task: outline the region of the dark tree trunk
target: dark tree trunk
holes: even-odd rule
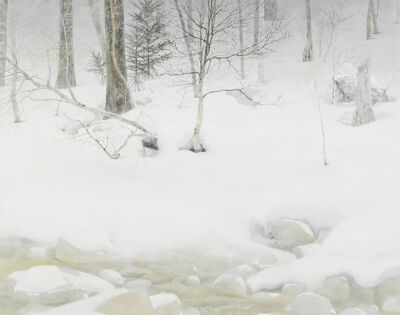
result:
[[[59,88],[68,88],[76,86],[76,82],[74,66],[73,41],[73,11],[72,0],[60,0],[60,20],[59,31],[60,35],[59,42],[58,74],[57,78],[56,87]]]
[[[7,26],[8,4],[8,0],[0,0],[0,86],[4,86],[5,84],[5,75],[7,48]]]
[[[106,110],[115,113],[123,113],[130,110],[132,107],[132,101],[130,98],[129,88],[127,82],[127,74],[125,50],[124,17],[124,13],[123,0],[104,0],[105,16],[105,24],[106,42],[107,54],[106,58],[107,70],[107,85],[106,106]]]

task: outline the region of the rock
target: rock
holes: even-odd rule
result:
[[[99,274],[100,277],[105,280],[118,287],[122,286],[124,283],[124,279],[120,273],[114,270],[110,269],[103,269]]]
[[[255,268],[247,264],[242,264],[244,265],[241,265],[236,268],[235,269],[235,273],[236,273],[240,276],[245,278],[255,273],[256,272]]]
[[[156,315],[179,315],[180,311],[181,303],[179,299],[176,295],[172,294],[161,293],[163,294],[158,294],[150,296],[150,300],[151,302]]]
[[[7,279],[7,286],[11,296],[16,300],[24,303],[41,304],[59,304],[74,301],[85,297],[114,289],[113,285],[93,275],[66,268],[60,268],[56,266],[36,266],[24,271],[19,271],[11,273]]]
[[[47,250],[41,247],[35,246],[34,247],[30,247],[28,253],[28,257],[31,259],[44,259],[48,258],[48,254]]]
[[[305,292],[306,292],[306,288],[303,284],[293,283],[284,284],[281,290],[281,294],[285,295],[289,297],[295,297]]]
[[[294,298],[294,300],[288,305],[287,310],[287,314],[294,315],[328,315],[335,314],[335,312],[330,301],[326,298],[322,296],[310,292],[306,292]]]
[[[55,254],[56,259],[64,262],[71,263],[96,263],[101,262],[106,260],[106,254],[100,251],[94,251],[81,248],[64,239],[59,239],[56,247]]]
[[[361,309],[367,314],[365,315],[380,315],[379,308],[374,304],[362,304],[357,307]]]
[[[331,301],[335,302],[339,302],[344,301],[349,298],[350,292],[350,286],[346,277],[342,276],[339,276],[335,277],[330,277],[324,280],[320,291],[321,295],[325,296],[326,297]]]
[[[383,312],[397,313],[395,314],[400,313],[400,298],[396,296],[388,296],[387,298],[386,296],[382,302],[382,306],[381,307]]]
[[[186,280],[186,284],[190,286],[197,286],[201,284],[201,280],[196,276],[194,275],[189,276]]]
[[[136,290],[112,298],[107,301],[98,308],[101,312],[107,315],[155,315],[150,299],[148,295],[145,291],[141,290]]]
[[[223,275],[214,281],[214,288],[216,289],[222,293],[234,296],[244,297],[247,296],[247,288],[243,278],[237,275]]]
[[[345,63],[337,70],[335,74],[334,79],[335,87],[334,85],[335,102],[336,104],[341,103],[346,103],[353,102],[355,97],[355,93],[357,81],[357,64]],[[384,102],[387,102],[391,99],[386,95],[386,90],[378,87],[378,84],[375,79],[371,76],[371,95],[373,104]]]
[[[353,307],[355,308],[348,308],[343,311],[338,314],[340,315],[367,315],[364,310],[363,310],[359,308]]]
[[[156,155],[157,155],[159,148],[158,142],[158,138],[157,137],[148,135],[144,135],[142,138],[142,151],[140,152],[143,157],[153,157]]]
[[[266,228],[266,232],[267,236],[271,243],[271,246],[276,247],[282,249],[292,249],[298,246],[309,244],[315,241],[315,236],[312,230],[309,225],[304,222],[298,220],[286,218],[282,218],[276,221],[268,223]]]
[[[148,291],[151,289],[152,283],[150,280],[140,279],[136,279],[138,280],[133,280],[126,283],[125,286],[126,289],[131,290],[142,289]]]

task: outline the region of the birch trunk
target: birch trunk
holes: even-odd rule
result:
[[[353,118],[353,125],[356,126],[362,125],[376,120],[372,109],[372,105],[370,85],[369,62],[368,60],[364,60],[358,68],[357,79],[356,100],[356,110],[355,114]]]
[[[400,9],[399,0],[396,0],[396,22],[394,23],[399,24],[400,22]]]
[[[5,84],[6,59],[7,53],[7,26],[8,4],[8,0],[0,0],[0,86],[4,86]]]
[[[119,114],[129,111],[133,106],[130,96],[129,87],[127,81],[127,72],[125,50],[125,38],[124,13],[123,0],[104,0],[106,40],[106,58],[107,74],[106,111]]]
[[[372,38],[372,24],[373,6],[373,0],[369,0],[368,9],[366,25],[366,36],[367,40],[368,40]]]
[[[310,0],[306,0],[306,12],[307,32],[307,43],[303,53],[303,60],[304,62],[308,62],[313,60],[313,48],[312,33],[311,14],[311,7]]]
[[[194,96],[195,98],[199,97],[198,92],[198,88],[197,79],[194,61],[191,45],[190,41],[187,35],[188,29],[186,29],[186,24],[183,17],[182,12],[179,5],[178,0],[174,0],[175,9],[176,9],[181,26],[182,31],[186,48],[187,50],[188,56],[190,63],[192,80],[192,84],[194,92]]]
[[[278,17],[278,7],[277,0],[264,0],[264,20],[267,21],[275,21]]]
[[[255,8],[254,29],[254,46],[256,50],[259,50],[259,43],[260,31],[261,21],[260,14],[261,4],[260,0],[255,0]],[[262,55],[261,51],[257,51],[258,74],[258,80],[257,78],[258,83],[263,83],[265,82],[264,77],[264,59]]]
[[[58,69],[58,73],[56,85],[57,88],[70,88],[76,86],[76,82],[74,66],[73,43],[73,9],[72,0],[60,0],[60,5],[59,40],[59,48]]]
[[[379,33],[378,24],[379,9],[379,5],[377,2],[375,6],[375,4],[374,0],[372,2],[372,12],[373,30],[373,34],[377,34]]]
[[[237,0],[238,9],[239,19],[239,39],[240,51],[243,52],[244,52],[244,44],[243,25],[243,12],[242,7],[241,0]],[[240,73],[241,79],[245,79],[246,78],[245,69],[245,62],[244,57],[242,54],[240,57]]]
[[[107,53],[105,37],[104,31],[100,21],[100,0],[88,0],[91,16],[92,21],[96,34],[102,53],[102,54],[105,58]]]
[[[9,9],[10,13],[9,24],[10,44],[11,52],[11,58],[14,64],[18,65],[17,46],[16,32],[17,26],[17,14],[15,6],[15,0],[9,0],[9,4],[10,8]],[[11,77],[10,98],[13,111],[14,120],[15,124],[21,122],[17,101],[17,83],[18,71],[15,66],[12,68]]]

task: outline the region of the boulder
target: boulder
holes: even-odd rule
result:
[[[107,315],[156,315],[153,309],[152,304],[148,295],[144,290],[137,290],[135,291],[131,291],[127,293],[113,297],[107,301],[98,308],[99,311]]]
[[[150,296],[150,300],[151,302],[156,315],[179,315],[180,313],[181,303],[179,299],[176,295],[172,294],[160,293],[162,294],[158,294]]]
[[[282,285],[281,294],[285,295],[289,297],[295,297],[307,291],[305,286],[303,284],[295,283],[290,283]]]
[[[383,299],[381,303],[383,303],[381,305],[382,311],[391,313],[400,314],[400,298],[397,296],[388,296]]]
[[[247,287],[245,282],[242,277],[241,277],[237,275],[232,275],[226,274],[228,275],[223,275],[216,279],[214,283],[214,288],[222,293],[234,296],[244,297],[247,296]]]
[[[358,308],[363,310],[366,314],[367,315],[380,315],[379,308],[374,304],[360,304],[358,307]]]
[[[78,245],[74,244],[67,240],[63,239],[59,239],[57,245],[56,244],[55,256],[58,260],[69,263],[76,263],[80,264],[89,263],[96,263],[101,262],[106,260],[106,256],[104,252],[100,251],[96,251],[83,248]]]
[[[133,280],[126,283],[124,287],[129,290],[143,289],[144,290],[148,291],[151,289],[152,283],[150,280],[140,279],[136,279],[138,280]]]
[[[267,238],[270,240],[271,246],[278,248],[287,250],[295,248],[295,247],[312,243],[315,241],[315,237],[314,233],[311,228],[308,224],[302,221],[293,219],[286,218],[282,218],[276,221],[267,223],[266,230]]]
[[[343,311],[338,314],[340,315],[367,315],[365,311],[360,308],[354,307],[352,308],[348,308]]]
[[[100,277],[105,280],[109,282],[118,287],[122,286],[124,283],[124,279],[120,273],[114,270],[110,269],[103,269],[99,274]]]
[[[350,286],[346,277],[342,276],[338,276],[334,277],[330,277],[324,280],[322,286],[323,287],[319,290],[321,294],[322,295],[326,297],[331,301],[335,302],[339,302],[344,301],[348,299],[350,294]]]
[[[317,294],[312,293],[306,292],[294,298],[292,302],[288,305],[287,310],[287,315],[330,315],[335,314],[335,312],[330,301],[326,298]]]
[[[255,273],[256,272],[255,268],[247,264],[243,264],[235,268],[235,273],[236,273],[240,276],[246,278],[251,275]]]
[[[185,281],[187,285],[192,286],[194,287],[200,285],[201,283],[201,281],[197,276],[193,275],[189,275],[191,276],[187,277],[186,281]]]

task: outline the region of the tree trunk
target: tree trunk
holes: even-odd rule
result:
[[[18,64],[17,47],[16,37],[17,19],[17,14],[15,6],[15,0],[9,0],[10,4],[10,9],[9,7],[10,13],[9,24],[10,42],[11,54],[11,58],[16,65]],[[21,122],[17,101],[17,83],[18,71],[15,65],[12,70],[11,76],[11,80],[10,97],[12,108],[13,110],[14,122],[17,123]]]
[[[373,30],[373,34],[377,34],[379,33],[378,24],[379,9],[379,5],[377,2],[375,6],[374,0],[372,2],[372,12]]]
[[[396,0],[396,24],[399,24],[400,22],[400,9],[399,0]]]
[[[256,50],[259,50],[259,43],[261,21],[260,14],[261,4],[260,0],[255,0],[255,8],[254,29],[254,46]],[[264,75],[264,59],[262,53],[259,51],[257,53],[258,73],[258,77],[257,82],[259,83],[263,83],[265,82]]]
[[[76,82],[74,66],[73,41],[73,9],[72,0],[60,0],[60,5],[59,40],[59,48],[58,69],[58,73],[56,85],[57,88],[70,88],[76,86]]]
[[[6,59],[7,53],[7,26],[8,4],[8,0],[0,0],[0,86],[4,86],[5,84]]]
[[[313,48],[312,33],[311,14],[311,9],[310,0],[306,0],[306,10],[307,30],[307,43],[303,53],[303,60],[304,62],[308,62],[313,60]]]
[[[356,99],[355,97],[356,105],[356,110],[355,114],[353,118],[353,125],[357,126],[365,124],[375,120],[375,117],[372,108],[372,104],[370,86],[369,61],[366,60],[358,67],[357,80]]]
[[[100,0],[88,0],[91,14],[92,22],[95,29],[98,40],[100,47],[103,56],[106,57],[106,52],[107,52],[104,32],[100,21]]]
[[[366,36],[367,40],[371,39],[372,35],[372,24],[373,6],[373,0],[369,0],[368,7],[367,17],[366,26]]]
[[[124,13],[123,0],[104,0],[105,17],[106,43],[107,52],[106,56],[107,74],[106,111],[117,113],[123,113],[129,111],[133,106],[129,91],[129,87],[127,81],[127,72],[125,50],[125,40]]]
[[[243,12],[242,7],[241,0],[237,0],[238,9],[239,19],[239,40],[240,50],[243,54],[244,50],[244,44],[243,25]],[[240,73],[241,79],[245,79],[246,76],[245,71],[245,62],[244,57],[242,54],[240,57]]]
[[[186,47],[190,63],[191,70],[192,82],[194,92],[194,96],[195,98],[199,97],[198,92],[198,87],[197,78],[194,61],[191,45],[190,41],[187,35],[188,29],[186,29],[186,24],[183,17],[182,12],[179,5],[178,0],[174,0],[174,4],[178,15],[181,26],[182,31]]]
[[[264,20],[267,21],[275,21],[278,17],[278,7],[277,0],[264,0]]]

